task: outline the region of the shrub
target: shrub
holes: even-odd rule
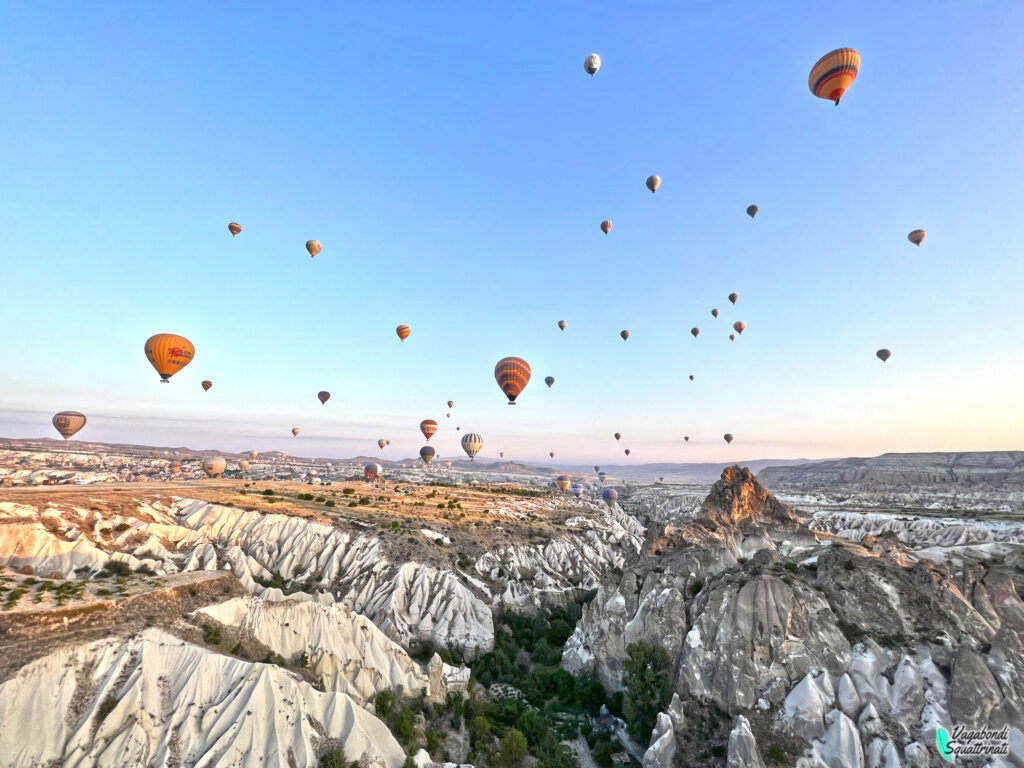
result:
[[[202,628],[203,630],[203,639],[207,644],[218,645],[221,643],[222,639],[220,628],[209,624],[204,624]]]
[[[108,696],[99,706],[96,716],[97,723],[102,723],[118,704],[118,700],[110,696]]]
[[[852,560],[848,560],[844,565],[845,570],[850,571],[854,570],[855,568],[854,562]]]
[[[415,722],[415,710],[410,707],[404,707],[398,714],[394,721],[392,728],[392,732],[398,740],[406,745],[413,737]]]
[[[319,764],[319,768],[348,768],[349,764],[342,748],[336,748],[328,751],[321,758]]]
[[[790,561],[785,563],[784,567],[788,571],[795,574],[798,570],[799,567],[797,563]]]
[[[786,756],[785,752],[778,744],[774,744],[769,747],[768,754],[770,758],[776,763],[781,764],[785,762]]]
[[[309,493],[301,493],[297,495],[297,499],[306,501],[313,500],[314,498],[313,494]]]
[[[344,495],[353,495],[356,491],[352,488],[347,488],[347,487],[342,490]]]
[[[359,505],[364,506],[370,505],[373,501],[368,497],[364,496],[360,497],[358,501]]]
[[[354,500],[349,502],[348,507],[350,508],[354,508],[358,507],[358,502]]]
[[[116,560],[111,560],[104,566],[104,570],[110,575],[125,577],[131,574],[130,566],[124,562]]]
[[[690,588],[690,592],[692,597],[696,597],[700,592],[703,588],[704,585],[702,581],[695,581]]]
[[[119,533],[123,532],[127,530],[131,527],[129,523],[123,522],[114,527],[114,531]]]
[[[318,503],[325,503],[327,498],[323,496],[319,496],[314,499]]]
[[[272,489],[265,489],[262,493],[262,495],[267,496],[273,496],[274,493]]]
[[[388,690],[384,690],[377,693],[374,699],[375,712],[380,719],[386,721],[394,711],[394,695],[392,691]]]
[[[519,762],[526,753],[527,746],[527,741],[522,732],[515,728],[507,728],[504,733],[501,742],[500,760],[502,764],[509,766]]]
[[[336,505],[335,501],[333,500],[328,500],[324,503],[326,507],[335,507]]]
[[[155,576],[156,574],[148,564],[142,563],[137,569],[136,567],[135,573],[138,574],[150,576]]]
[[[96,591],[96,595],[100,597],[108,597],[112,595],[112,591],[108,589],[103,588]]]

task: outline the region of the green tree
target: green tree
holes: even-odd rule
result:
[[[630,735],[639,742],[646,743],[656,722],[657,714],[665,710],[671,699],[671,682],[669,676],[670,661],[663,647],[634,642],[627,647],[627,657],[624,661],[626,693],[623,702],[623,716],[627,722]]]
[[[382,720],[387,721],[394,709],[394,695],[392,691],[388,690],[384,690],[377,693],[374,699],[375,710],[378,717]]]
[[[525,736],[527,741],[531,747],[537,745],[547,732],[547,727],[542,717],[536,710],[530,709],[526,709],[520,714],[515,727]]]
[[[527,742],[526,738],[522,732],[515,728],[507,728],[504,733],[501,742],[500,759],[502,764],[506,766],[514,765],[520,761],[525,754],[527,749]]]
[[[474,747],[477,747],[489,737],[491,733],[491,723],[482,713],[472,718],[469,723],[469,729],[472,743]]]

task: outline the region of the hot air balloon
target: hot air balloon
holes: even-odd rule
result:
[[[515,401],[529,382],[531,375],[531,370],[529,365],[524,359],[516,357],[505,357],[497,363],[494,370],[494,376],[499,386],[508,399],[509,405],[515,405]]]
[[[552,458],[555,456],[554,452],[549,452],[549,457]]]
[[[556,478],[556,484],[559,489],[564,492],[568,490],[571,484],[571,478],[567,475],[561,475]]]
[[[927,235],[926,230],[918,229],[908,233],[908,240],[915,245],[918,246],[923,242]]]
[[[431,419],[426,419],[420,422],[420,429],[428,442],[431,436],[436,433],[438,427],[437,422]]]
[[[456,427],[456,431],[460,431],[462,427],[458,426]]]
[[[151,450],[149,454],[151,458],[156,458],[159,456],[159,452],[155,450]]]
[[[628,339],[631,333],[627,330],[623,330],[620,332],[620,336],[624,341]]]
[[[232,222],[228,224],[228,228],[233,237],[240,233],[242,231],[242,227],[238,223]]]
[[[830,100],[838,105],[842,96],[854,81],[859,71],[860,63],[860,56],[854,48],[841,48],[832,51],[824,56],[813,66],[808,79],[808,85],[811,92],[819,98]]]
[[[182,468],[181,462],[172,462],[170,465],[170,469],[172,473],[176,474],[180,472]]]
[[[602,499],[607,503],[609,507],[614,506],[614,505],[618,498],[618,495],[616,490],[612,488],[605,488],[602,493]]]
[[[161,333],[150,337],[145,343],[144,350],[147,357],[160,376],[163,383],[167,383],[170,377],[194,360],[195,351],[194,347],[190,341],[180,335]]]
[[[733,440],[733,435],[729,433],[726,433],[723,437],[724,440],[730,445]]]
[[[482,448],[483,444],[482,438],[479,434],[473,433],[467,433],[461,440],[461,444],[463,449],[472,461]]]
[[[759,211],[759,207],[753,204],[748,206],[746,210],[747,215],[753,218],[756,216]]]
[[[450,413],[446,413],[446,419],[450,419],[451,415]]]
[[[689,380],[693,381],[695,378],[693,374],[689,375]]]
[[[603,220],[600,225],[601,230],[607,235],[613,227],[613,223],[609,220]]]
[[[435,449],[431,446],[423,446],[419,452],[420,457],[428,467],[436,454]]]
[[[715,308],[711,310],[711,313],[714,318],[718,317],[720,313],[720,309]]]
[[[201,381],[201,385],[204,390],[205,391],[209,391],[209,390],[213,385],[212,381],[208,380]]]
[[[240,471],[247,471],[249,468],[249,462],[245,460],[241,460],[239,463],[239,467]]]
[[[597,73],[601,66],[601,59],[599,55],[595,53],[592,53],[585,58],[584,65],[584,69],[586,73],[592,76]]]
[[[736,335],[734,334],[730,334],[729,337],[730,341],[735,341]]]
[[[363,474],[366,480],[373,481],[382,476],[383,472],[383,469],[381,465],[376,463],[369,463],[364,466]]]
[[[621,433],[616,432],[615,434],[614,432],[614,437],[616,440],[620,440],[621,438]]]
[[[891,350],[882,348],[884,349],[880,349],[876,352],[876,356],[884,363],[891,357]]]
[[[738,294],[736,293],[730,293],[728,297],[728,299],[731,303],[735,305],[738,299]]]
[[[659,482],[663,482],[664,481],[664,477],[663,476],[659,476]]]
[[[660,176],[656,175],[652,175],[647,178],[646,183],[647,188],[653,193],[657,193],[656,192],[660,186],[661,182]]]
[[[202,463],[202,469],[210,478],[219,478],[226,468],[226,460],[221,457],[206,457]]]
[[[73,411],[63,411],[56,414],[52,417],[52,424],[63,437],[66,441],[86,425],[87,419],[82,413]]]
[[[319,253],[321,252],[322,248],[321,244],[316,240],[308,240],[306,243],[306,248],[309,253],[311,257],[315,257]]]
[[[500,452],[499,455],[500,458],[504,458],[505,454],[504,452]]]
[[[379,439],[377,442],[378,446],[380,449],[384,449],[388,442],[384,439]]]
[[[551,387],[555,381],[554,377],[550,376],[545,377],[545,382],[549,389]]]
[[[251,459],[253,459],[257,458],[259,454],[258,451],[252,450],[249,453]]]
[[[690,436],[685,436],[684,438],[684,442],[688,442],[690,438],[688,437]]]
[[[602,471],[598,472],[598,476],[602,483],[605,479],[607,477],[607,473]]]
[[[448,400],[447,403],[448,407],[451,408],[454,406],[454,401],[452,400]]]
[[[583,491],[583,487],[578,483],[573,483],[569,486],[571,491],[578,499],[582,495]]]
[[[389,446],[391,442],[390,440],[386,440],[385,443],[385,445]]]
[[[746,326],[745,322],[741,321],[736,321],[733,325],[734,330],[740,335],[745,330]]]
[[[624,452],[626,456],[629,456],[630,454],[630,449],[625,449]]]
[[[298,436],[299,432],[300,434],[300,429],[296,427],[291,429],[291,433],[292,431],[293,436]]]
[[[408,325],[398,325],[396,328],[396,333],[402,342],[410,335],[411,331]]]
[[[690,331],[691,335],[695,338],[697,338],[698,337],[700,333],[700,329],[697,327],[693,327]]]
[[[330,400],[331,394],[327,391],[320,391],[317,396],[319,400],[322,404],[326,403],[329,398]]]
[[[558,326],[563,332],[567,326],[567,322],[565,320],[562,320],[558,321]]]

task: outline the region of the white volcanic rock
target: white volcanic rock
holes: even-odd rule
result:
[[[309,601],[286,600],[281,602],[267,602],[259,597],[233,599],[198,611],[225,625],[239,628],[288,660],[305,653],[313,670],[329,689],[346,693],[361,703],[368,703],[378,691],[401,689],[407,695],[415,695],[425,689],[430,700],[442,700],[449,691],[464,691],[469,677],[468,667],[457,668],[442,664],[436,675],[436,680],[411,659],[403,648],[386,636],[369,620],[343,605],[322,605]]]
[[[764,768],[764,763],[762,759],[748,721],[744,716],[740,715],[736,718],[736,723],[729,737],[727,757],[727,768]]]
[[[642,763],[643,768],[671,768],[676,749],[676,739],[672,722],[668,714],[662,712],[657,715],[656,724],[652,732],[648,748],[644,753]]]
[[[812,675],[808,674],[790,691],[785,700],[785,719],[796,734],[809,741],[823,736],[826,730],[825,715],[833,707],[833,699],[822,688]]]
[[[864,758],[859,734],[855,725],[844,713],[834,710],[825,717],[828,727],[822,741],[815,742],[814,747],[815,757],[828,768],[864,768]]]
[[[54,573],[70,576],[79,570],[88,571],[99,570],[111,559],[110,555],[102,551],[87,539],[81,537],[73,541],[60,539],[44,527],[39,521],[0,524],[0,563],[15,570],[29,565],[37,575],[47,575]]]
[[[852,540],[861,541],[866,536],[879,536],[886,533],[894,533],[901,543],[916,549],[932,547],[951,548],[996,543],[1024,544],[1024,526],[995,523],[968,522],[951,518],[927,518],[914,519],[888,514],[827,511],[818,511],[813,514],[810,524],[812,528],[837,534]]]
[[[63,649],[28,665],[0,687],[0,754],[10,768],[57,764],[72,768],[119,765],[241,766],[267,768],[316,767],[321,753],[332,743],[341,745],[350,760],[370,759],[390,768],[400,768],[405,752],[383,724],[340,692],[321,692],[274,665],[252,663],[208,651],[153,628],[132,639],[109,639]],[[102,720],[98,712],[107,700],[115,705]]]

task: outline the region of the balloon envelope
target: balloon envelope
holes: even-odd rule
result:
[[[195,349],[190,340],[175,334],[161,333],[150,337],[145,343],[144,350],[147,358],[157,371],[163,382],[167,382],[171,376],[189,364],[194,359]]]
[[[209,391],[209,390],[213,385],[212,381],[208,380],[203,380],[205,381],[202,381],[201,385],[204,390],[205,391]]]
[[[238,234],[242,231],[242,227],[237,223],[233,222],[228,224],[228,228],[233,237]]]
[[[206,457],[202,463],[202,469],[208,476],[213,478],[220,477],[226,467],[226,460],[221,457]]]
[[[79,412],[71,411],[63,411],[56,414],[52,417],[52,424],[66,441],[84,427],[87,421],[85,415]]]
[[[732,304],[736,304],[736,303],[738,299],[738,294],[736,293],[730,293],[728,297],[728,299]]]
[[[715,308],[711,310],[711,313],[714,318],[718,317],[720,313],[720,309]]]
[[[741,321],[736,321],[733,325],[734,330],[739,334],[742,334],[746,327],[745,322]]]
[[[616,490],[612,488],[607,488],[603,490],[602,495],[603,500],[610,506],[614,505],[618,498],[618,495]]]
[[[482,438],[479,434],[473,433],[468,433],[461,438],[461,443],[463,450],[468,454],[472,461],[482,448],[483,444]]]
[[[653,193],[657,191],[660,186],[661,182],[660,176],[656,175],[652,175],[647,178],[646,183],[647,188]]]
[[[551,387],[555,381],[554,377],[549,376],[545,378],[545,382],[549,389]]]
[[[837,105],[845,92],[853,83],[858,74],[861,61],[858,52],[852,48],[840,48],[830,52],[824,56],[813,66],[808,79],[808,87],[815,96],[832,101]]]
[[[555,452],[549,452],[549,457],[553,458],[555,454],[553,453]]]
[[[396,328],[396,333],[402,342],[410,335],[411,331],[408,325],[398,325]]]
[[[620,336],[624,341],[628,339],[631,333],[627,330],[623,330],[620,332]]]
[[[731,443],[733,440],[733,435],[729,433],[726,433],[723,437],[723,438],[727,443]]]
[[[601,223],[600,227],[603,232],[607,235],[611,230],[614,226],[610,220],[606,220]]]
[[[884,363],[891,357],[891,350],[882,348],[884,349],[880,349],[876,352],[876,356]]]
[[[374,480],[383,475],[383,469],[381,465],[376,463],[369,463],[364,466],[364,477],[368,480]]]
[[[616,432],[615,434],[614,432],[614,437],[616,440],[620,440],[621,438],[621,433]]]
[[[327,391],[320,391],[317,396],[319,400],[322,404],[326,403],[329,398],[330,400],[331,394]]]
[[[387,445],[387,441],[384,439],[379,439],[377,442],[379,448],[382,449]]]
[[[428,466],[436,455],[435,449],[431,446],[423,446],[419,452],[420,457]]]
[[[700,329],[697,327],[693,327],[690,331],[691,335],[695,338],[697,338],[698,337],[700,333]]]
[[[294,427],[296,428],[292,428],[291,432],[293,436],[297,436],[300,432],[300,428]]]
[[[556,484],[559,489],[564,492],[564,491],[568,490],[571,484],[571,478],[567,475],[559,475],[556,480]]]
[[[562,320],[558,321],[558,326],[563,332],[567,326],[567,322],[565,320]]]
[[[447,403],[448,407],[451,408],[454,406],[454,401],[452,400],[448,400]]]
[[[499,386],[508,399],[510,405],[515,405],[516,399],[527,385],[532,373],[529,365],[524,359],[516,357],[505,357],[497,363],[494,370],[494,376]]]
[[[747,215],[753,218],[758,214],[759,208],[757,205],[749,205],[746,210]]]
[[[592,76],[597,73],[601,66],[601,59],[599,55],[595,53],[592,53],[585,58],[584,65],[584,69],[586,73]]]
[[[431,419],[426,419],[420,422],[420,430],[429,442],[431,436],[436,433],[438,427],[437,422]]]
[[[918,229],[908,233],[908,240],[912,243],[918,246],[923,242],[927,235],[926,230]]]
[[[240,471],[244,471],[248,470],[249,466],[249,462],[245,460],[241,460],[239,463],[239,467]]]
[[[315,257],[319,253],[321,252],[322,248],[321,244],[316,240],[308,240],[306,243],[306,248],[309,253],[311,257]]]
[[[625,449],[624,452],[625,455],[628,456],[630,455],[630,449]]]

